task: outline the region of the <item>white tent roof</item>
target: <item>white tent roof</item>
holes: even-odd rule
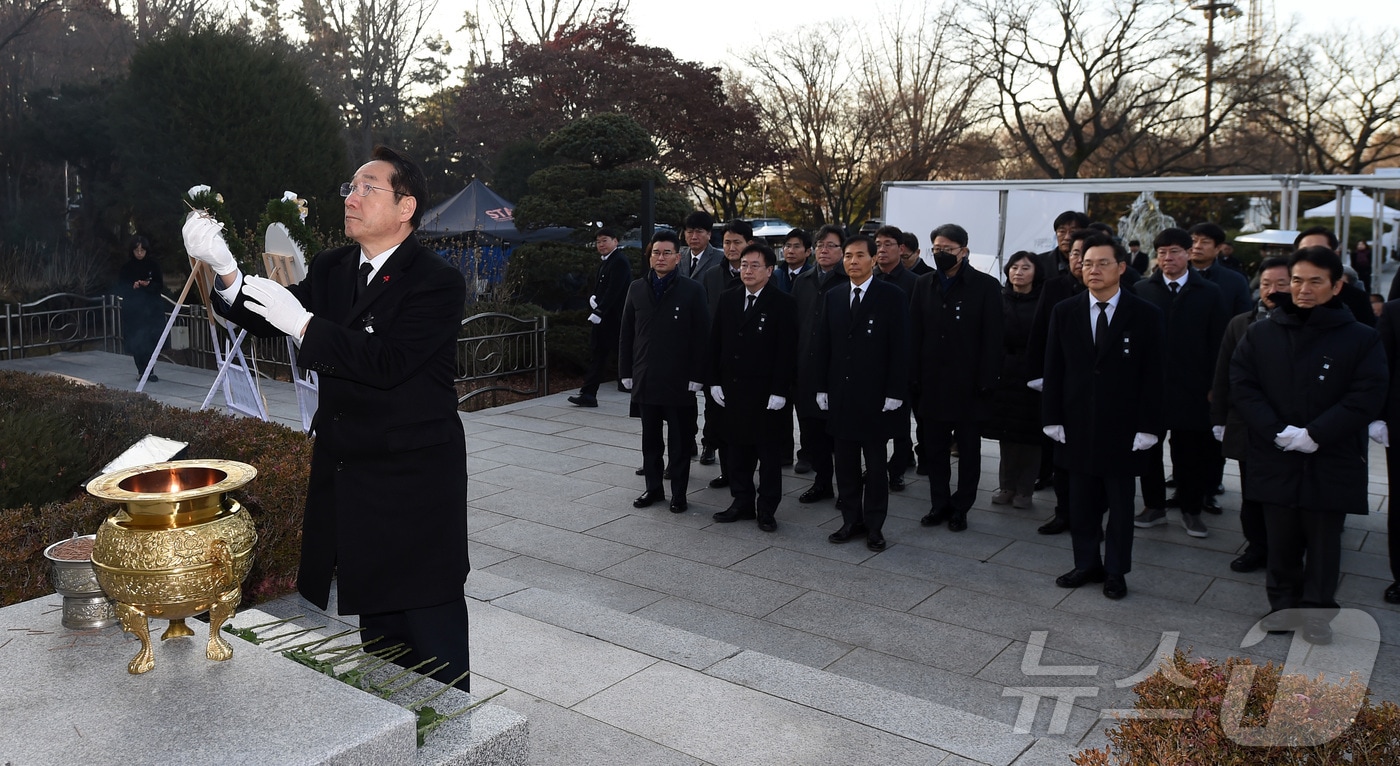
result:
[[[1370,219],[1373,212],[1374,200],[1359,189],[1352,188],[1350,192],[1350,217]],[[1302,217],[1309,218],[1334,218],[1338,213],[1337,201],[1333,200],[1322,205],[1303,211]],[[1400,211],[1385,205],[1382,210],[1382,220],[1389,222],[1400,220]]]
[[[1292,175],[1276,174],[1172,177],[1041,179],[978,180],[968,181],[908,181],[888,182],[887,186],[918,187],[999,191],[1008,190],[1075,192],[1094,194],[1111,193],[1135,193],[1148,190],[1160,193],[1276,193],[1291,181],[1299,191],[1329,191],[1341,187],[1372,189],[1400,190],[1400,175]]]

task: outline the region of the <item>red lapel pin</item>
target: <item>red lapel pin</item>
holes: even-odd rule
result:
[[[385,274],[382,278],[383,283],[387,284],[390,280],[390,276]]]

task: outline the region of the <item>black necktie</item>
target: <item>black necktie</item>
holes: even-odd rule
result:
[[[1174,295],[1178,293],[1180,285],[1176,282],[1170,282],[1169,285],[1171,291]]]
[[[1106,312],[1109,305],[1106,301],[1100,301],[1096,303],[1099,309],[1099,313],[1096,321],[1095,334],[1095,344],[1099,351],[1103,349],[1107,341],[1109,322]]]
[[[699,260],[699,256],[693,254],[691,263],[690,268],[690,272],[693,277]]]
[[[851,309],[853,314],[859,309],[861,302],[861,288],[857,287],[853,289],[853,296],[851,304]]]
[[[373,270],[373,265],[367,262],[360,265],[358,272],[358,279],[356,283],[354,296],[357,303],[363,293],[364,289]]]
[[[756,299],[756,295],[751,294],[747,296],[747,303],[745,307],[745,313],[746,313],[753,308]]]

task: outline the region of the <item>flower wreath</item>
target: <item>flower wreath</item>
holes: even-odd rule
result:
[[[236,230],[224,202],[222,195],[212,190],[210,186],[201,184],[192,187],[186,192],[185,199],[187,205],[193,210],[212,217],[221,224],[223,237],[237,263],[247,273],[257,273],[249,268],[247,246],[245,242],[235,234]]]
[[[294,242],[301,247],[303,256],[308,262],[322,247],[320,240],[313,229],[305,223],[308,212],[307,200],[297,196],[295,192],[286,191],[280,199],[270,200],[258,222],[256,231],[263,234],[272,223],[280,223],[285,226]]]

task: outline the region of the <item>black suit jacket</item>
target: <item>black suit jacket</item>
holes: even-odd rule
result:
[[[791,275],[788,265],[780,259],[769,284],[775,284],[784,293],[792,293],[795,280],[803,274],[815,268],[814,262],[809,258],[799,270],[797,278]]]
[[[1162,409],[1165,325],[1161,311],[1148,302],[1122,290],[1102,348],[1093,339],[1090,309],[1091,294],[1087,291],[1055,305],[1050,318],[1042,401],[1042,425],[1063,425],[1066,442],[1055,446],[1055,463],[1067,470],[1102,476],[1139,475],[1145,467],[1145,452],[1132,452],[1135,433],[1150,433],[1161,439],[1165,432]]]
[[[907,430],[908,414],[902,409],[892,412],[882,412],[885,398],[907,401],[909,353],[906,299],[898,287],[871,278],[859,309],[853,313],[850,303],[851,290],[845,288],[829,290],[824,297],[824,310],[813,341],[814,365],[817,374],[816,391],[829,394],[828,431],[834,438],[857,441],[893,438],[902,425]]]
[[[297,357],[303,366],[319,373],[319,406],[312,425],[316,435],[304,523],[298,589],[310,601],[325,609],[333,572],[338,580],[338,610],[343,614],[383,612],[431,606],[459,597],[468,571],[465,444],[455,388],[456,344],[467,291],[460,273],[410,235],[386,261],[357,301],[353,299],[360,255],[358,244],[324,251],[313,260],[307,278],[289,289],[312,314]],[[241,294],[231,308],[214,294],[216,309],[261,338],[281,333],[245,307]]]
[[[1198,271],[1188,269],[1186,284],[1173,295],[1160,272],[1138,284],[1138,295],[1158,307],[1165,317],[1167,331],[1165,392],[1166,424],[1167,429],[1207,430],[1211,427],[1210,396],[1214,383],[1214,373],[1226,324],[1230,319],[1219,289]]]
[[[694,406],[696,396],[688,388],[689,382],[704,383],[708,358],[706,353],[711,322],[702,288],[696,281],[677,275],[658,300],[651,284],[651,271],[631,284],[623,311],[619,350],[619,378],[632,378],[632,402],[642,405],[671,406]]]
[[[595,278],[593,295],[597,300],[598,306],[592,310],[601,317],[603,321],[596,326],[601,330],[609,329],[617,334],[628,289],[633,279],[629,260],[618,247],[600,262]]]
[[[724,392],[723,421],[725,437],[729,443],[748,444],[783,441],[792,437],[791,415],[782,410],[767,410],[769,396],[791,397],[797,356],[796,303],[792,296],[775,288],[770,279],[751,309],[745,310],[747,291],[741,288],[728,290],[721,297],[711,336],[710,371],[708,383],[722,387]]]

